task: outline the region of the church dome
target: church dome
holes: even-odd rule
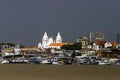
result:
[[[56,39],[56,43],[62,43],[62,38],[60,34],[60,32],[58,32]]]

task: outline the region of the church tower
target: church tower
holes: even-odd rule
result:
[[[60,34],[60,32],[58,32],[56,39],[56,43],[62,43],[62,38]]]
[[[42,40],[42,47],[44,48],[48,48],[47,41],[48,43],[48,37],[46,32],[45,32],[43,37]]]

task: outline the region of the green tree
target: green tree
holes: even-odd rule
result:
[[[81,43],[75,43],[71,45],[70,44],[64,45],[60,48],[62,49],[69,50],[81,50]]]

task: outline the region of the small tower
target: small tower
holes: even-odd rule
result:
[[[58,32],[56,39],[56,43],[62,43],[62,38],[60,34],[60,32]]]
[[[17,55],[21,54],[20,53],[20,44],[16,44],[14,49],[14,53]]]
[[[48,37],[46,32],[45,32],[43,37],[42,40],[42,44],[43,48],[47,48]]]
[[[38,43],[38,48],[42,48],[42,44],[40,43]]]

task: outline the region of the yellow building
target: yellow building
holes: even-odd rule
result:
[[[9,52],[7,53],[13,53],[14,52],[14,48],[4,48],[1,50],[2,54]]]
[[[26,47],[24,48],[20,48],[20,54],[23,55],[31,55],[38,54],[42,52],[39,48],[35,47]]]

